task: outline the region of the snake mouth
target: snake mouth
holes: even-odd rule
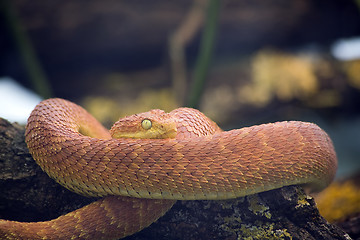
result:
[[[146,131],[142,132],[140,136],[137,135],[135,138],[152,139],[160,139],[175,138],[177,134],[177,131],[176,122],[172,121],[169,121],[157,122],[156,121],[152,123],[152,127]]]
[[[174,138],[175,138],[177,134],[177,130],[176,126],[174,126],[167,130],[163,135],[159,136],[159,139]]]

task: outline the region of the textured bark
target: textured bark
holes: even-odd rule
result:
[[[26,221],[32,221],[49,220],[76,209],[91,202],[93,199],[86,198],[71,192],[61,186],[47,176],[35,162],[32,158],[27,148],[24,138],[25,127],[16,124],[12,124],[0,117],[0,212],[0,218],[11,220]]]
[[[146,229],[125,239],[228,239],[243,239],[247,237],[254,239],[351,239],[342,229],[328,223],[325,219],[320,216],[313,199],[305,195],[301,188],[292,186],[232,200],[222,201],[178,201],[172,209],[163,217]],[[23,221],[35,221],[51,219],[85,205],[94,200],[77,195],[65,189],[48,177],[36,164],[28,152],[24,139],[24,128],[16,124],[12,124],[0,118],[0,218]]]
[[[354,215],[340,221],[336,222],[336,225],[340,227],[344,230],[354,239],[360,239],[360,213],[358,213]]]

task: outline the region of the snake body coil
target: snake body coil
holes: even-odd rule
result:
[[[126,138],[112,139],[108,131],[81,107],[62,99],[50,99],[42,102],[34,110],[29,118],[26,130],[26,141],[30,151],[35,160],[48,175],[67,188],[80,194],[91,196],[121,195],[126,197],[108,197],[93,204],[94,208],[102,207],[112,221],[119,226],[128,220],[116,211],[111,212],[112,207],[104,207],[108,202],[119,201],[119,206],[131,206],[123,209],[130,209],[131,214],[141,213],[141,217],[129,225],[138,226],[125,234],[111,235],[104,238],[116,238],[128,235],[148,225],[159,217],[171,207],[175,200],[208,199],[229,199],[290,185],[301,184],[313,191],[319,191],[328,185],[334,177],[337,166],[336,155],[331,141],[327,134],[315,124],[294,121],[267,124],[223,132],[213,122],[197,111],[189,109],[178,109],[168,114],[163,113],[164,121],[173,120],[176,124],[176,137],[171,139],[172,134],[162,136],[161,139],[148,139]],[[9,229],[6,237],[10,239],[10,234],[20,228],[15,225],[20,223],[0,220],[0,237],[3,229]],[[86,218],[81,218],[83,212],[80,208],[77,217],[85,222]],[[126,231],[120,227],[113,231]],[[75,213],[69,219],[74,219]]]

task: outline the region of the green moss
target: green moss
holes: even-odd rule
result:
[[[253,212],[256,215],[264,216],[269,219],[272,217],[272,216],[269,210],[269,207],[264,205],[263,204],[260,200],[257,194],[246,197],[248,198],[249,206],[249,210]]]
[[[270,222],[257,220],[253,222],[247,222],[243,221],[239,216],[235,216],[231,217],[225,217],[222,227],[225,231],[235,233],[238,239],[252,240],[269,239],[276,239],[291,240],[292,236],[291,235],[286,228],[282,228],[278,229],[275,222]],[[269,207],[264,204],[261,200],[257,194],[245,197],[244,199],[248,202],[248,208],[252,214],[270,219],[272,218]],[[225,203],[222,208],[226,208],[228,207]]]
[[[274,223],[265,223],[267,224],[262,224],[259,226],[252,225],[248,224],[241,224],[240,233],[242,234],[238,236],[238,239],[253,240],[264,239],[268,239],[273,240],[278,239],[291,240],[292,236],[287,232],[287,229],[278,229],[274,230]]]
[[[241,224],[240,227],[232,228],[228,226],[224,225],[223,226],[226,231],[235,233],[237,235],[237,239],[252,240],[259,240],[264,239],[277,240],[275,239],[284,240],[291,240],[292,236],[288,233],[287,229],[274,229],[275,224],[273,223],[264,223],[260,221],[256,221],[255,225],[249,224]],[[231,218],[227,219],[223,219],[227,222],[229,221],[232,222],[236,219]],[[241,219],[237,219],[240,223]]]
[[[297,209],[305,206],[309,206],[311,204],[307,201],[311,199],[311,197],[305,194],[298,193],[300,194],[298,194],[297,205],[294,207]]]

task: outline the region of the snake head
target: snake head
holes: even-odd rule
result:
[[[125,117],[118,120],[112,127],[110,131],[112,138],[133,138],[150,139],[154,139],[175,138],[177,133],[176,121],[170,117],[170,115],[159,109],[155,109],[150,111]]]

